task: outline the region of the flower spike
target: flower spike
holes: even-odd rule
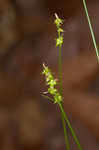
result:
[[[48,91],[45,93],[44,91],[45,94],[48,93],[52,95],[54,100],[54,103],[58,103],[62,102],[62,97],[58,91],[55,87],[57,84],[57,79],[54,79],[54,78],[50,70],[47,66],[46,67],[44,63],[43,66],[44,68],[42,74],[44,74],[45,75],[46,83],[49,87],[48,86]]]

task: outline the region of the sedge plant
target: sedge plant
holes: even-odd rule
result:
[[[59,79],[59,91],[56,87],[58,83],[57,79],[55,79],[51,71],[48,66],[46,66],[43,62],[43,69],[42,74],[45,76],[46,84],[48,87],[48,88],[47,92],[44,92],[44,97],[50,100],[55,104],[57,104],[60,110],[61,114],[62,121],[64,132],[65,141],[66,145],[66,150],[70,150],[70,148],[68,136],[66,126],[67,125],[70,130],[74,140],[77,145],[79,149],[79,150],[83,150],[77,137],[73,128],[72,127],[72,126],[64,110],[63,105],[63,93],[62,89],[63,91],[62,75],[62,52],[63,38],[63,34],[64,32],[62,28],[61,27],[63,23],[63,20],[59,18],[57,14],[55,14],[55,20],[54,22],[57,28],[58,36],[56,39],[56,46],[58,49],[59,54],[58,61]],[[50,97],[46,95],[47,93],[50,94],[51,97]]]
[[[46,98],[52,101],[53,103],[58,105],[61,113],[62,122],[64,131],[65,140],[66,146],[66,150],[70,150],[70,148],[68,136],[66,126],[67,124],[71,132],[75,142],[77,145],[79,149],[79,150],[83,150],[77,137],[74,130],[73,129],[71,124],[65,112],[64,113],[63,102],[63,93],[62,89],[63,91],[62,74],[62,53],[63,37],[63,32],[64,32],[62,28],[61,27],[62,23],[63,25],[63,20],[59,18],[57,14],[55,14],[55,20],[54,22],[57,28],[58,36],[56,40],[56,47],[58,47],[59,56],[58,60],[59,80],[59,91],[56,87],[58,83],[57,84],[57,79],[54,79],[54,78],[50,69],[44,64],[43,65],[43,70],[42,74],[45,75],[46,83],[48,87],[48,91],[46,92],[45,93],[45,94],[49,93],[52,97],[46,96],[48,95],[42,95]],[[95,36],[93,30],[90,18],[88,12],[87,6],[86,4],[86,0],[83,0],[83,4],[86,16],[88,23],[92,38],[94,47],[96,52],[96,55],[99,63],[99,53],[98,48],[96,42]]]

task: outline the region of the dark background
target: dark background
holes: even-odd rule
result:
[[[41,95],[46,89],[44,79],[41,74],[42,70],[42,63],[45,62],[52,70],[56,78],[58,78],[58,61],[58,51],[55,46],[55,39],[57,35],[56,28],[54,24],[54,13],[57,13],[60,17],[64,19],[64,42],[62,54],[63,60],[63,79],[64,101],[64,108],[72,125],[76,132],[82,146],[84,150],[99,150],[99,70],[99,66],[93,45],[90,33],[83,6],[82,0],[10,0],[0,0],[0,149],[4,150],[60,150],[65,149],[65,145],[64,138],[59,109],[58,107],[42,97]],[[96,38],[97,46],[99,42],[99,0],[87,0],[87,4]],[[77,150],[77,147],[72,138],[70,131],[67,127],[72,150]]]

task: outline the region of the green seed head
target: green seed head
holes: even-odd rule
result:
[[[56,88],[55,86],[57,85],[57,80],[55,79],[54,78],[50,70],[47,66],[46,67],[44,63],[43,65],[44,69],[43,68],[43,73],[45,76],[46,83],[49,87],[48,86],[48,91],[45,93],[48,93],[52,95],[54,99],[54,103],[60,103],[62,100],[62,98],[60,94]]]
[[[62,23],[63,25],[63,20],[59,18],[57,14],[55,14],[56,20],[55,18],[55,23],[57,28],[58,36],[56,40],[56,47],[59,47],[57,46],[61,47],[63,43],[63,33],[64,31],[61,27]]]
[[[63,20],[59,18],[57,14],[55,12],[55,18],[56,18],[54,22],[56,25],[58,29],[63,23]]]
[[[61,47],[63,43],[63,36],[59,36],[56,40],[56,47],[59,46]]]

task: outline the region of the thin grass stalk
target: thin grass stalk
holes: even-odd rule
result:
[[[83,150],[76,135],[75,132],[72,127],[70,121],[69,122],[67,115],[66,117],[66,113],[65,113],[61,103],[59,103],[59,106],[62,114],[71,132],[76,144],[77,144],[77,145],[79,149],[79,150]]]
[[[99,61],[99,53],[98,48],[96,42],[95,36],[93,30],[91,22],[88,11],[87,7],[86,2],[87,1],[83,0],[83,4],[86,15],[89,27],[91,34],[94,46],[96,53],[98,61]]]
[[[58,60],[59,64],[58,68],[59,72],[59,91],[62,97],[63,97],[63,89],[62,76],[62,52],[61,51],[62,47],[60,45],[59,50],[59,56]],[[64,134],[66,147],[66,150],[70,150],[69,140],[67,130],[65,123],[64,117],[61,111],[62,126],[63,125]],[[60,35],[59,34],[59,36],[60,36]],[[62,103],[61,102],[61,104],[62,104]]]
[[[69,137],[68,139],[67,128],[66,127],[64,118],[62,113],[61,111],[62,123],[64,131],[65,145],[66,143],[66,150],[70,150]]]
[[[59,107],[61,111],[62,122],[63,126],[65,139],[67,150],[70,150],[69,140],[68,137],[66,126],[65,124],[67,124],[71,132],[75,142],[77,145],[79,149],[79,150],[83,150],[77,137],[74,130],[73,129],[71,125],[65,112],[64,113],[63,104],[62,103],[58,103],[59,105]],[[60,88],[59,86],[59,91],[62,97],[63,97],[63,85],[62,81],[63,83],[62,78],[62,50],[61,52],[62,48],[60,45],[59,50],[59,59],[58,57],[59,61],[58,59],[59,63],[59,82],[60,80],[59,84]]]

